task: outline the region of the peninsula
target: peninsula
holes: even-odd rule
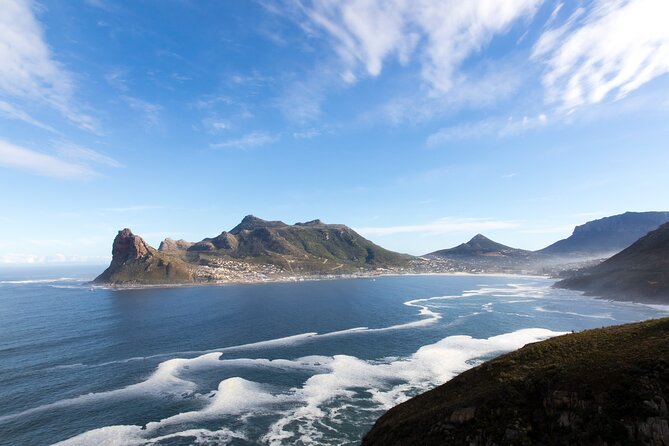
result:
[[[418,261],[415,257],[386,250],[366,239],[345,225],[326,224],[319,220],[291,225],[278,221],[268,221],[249,215],[231,230],[195,243],[179,240],[165,239],[156,250],[128,228],[119,231],[113,243],[111,265],[95,279],[94,283],[118,286],[175,284],[196,284],[238,282],[257,282],[362,274],[402,272],[410,268],[412,263]]]

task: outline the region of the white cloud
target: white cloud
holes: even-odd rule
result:
[[[436,221],[424,224],[382,227],[364,227],[354,229],[361,234],[369,236],[382,236],[407,233],[421,233],[431,235],[453,234],[460,233],[474,233],[487,230],[516,228],[518,223],[510,221],[503,221],[480,218],[443,218]]]
[[[588,12],[580,7],[560,26],[549,29],[540,38],[534,47],[533,58],[546,61],[547,69],[543,77],[548,100],[568,111],[583,105],[598,103],[610,96],[618,100],[655,78],[669,72],[669,3],[665,0],[597,0]]]
[[[230,149],[239,149],[243,150],[270,144],[278,140],[277,136],[262,132],[253,132],[236,139],[231,139],[215,144],[211,144],[211,148]]]
[[[0,139],[0,166],[18,169],[39,175],[51,177],[73,179],[85,179],[99,175],[88,163],[92,162],[105,164],[112,167],[117,167],[121,165],[111,158],[88,149],[72,146],[69,153],[62,153],[72,161],[67,161],[57,157],[22,147]]]
[[[457,79],[460,66],[471,55],[489,43],[495,34],[504,33],[517,19],[533,17],[542,0],[489,0],[469,1],[445,0],[312,0],[303,10],[306,20],[305,27],[323,32],[333,40],[336,51],[344,65],[341,77],[352,83],[362,72],[374,77],[380,75],[385,60],[394,57],[402,64],[406,64],[414,52],[419,53],[422,77],[434,93],[449,93]]]
[[[53,58],[50,50],[44,40],[42,30],[31,9],[32,3],[28,0],[3,0],[0,12],[0,80],[0,93],[12,98],[50,105],[79,127],[96,132],[97,124],[93,118],[80,112],[73,104],[73,85],[72,76],[57,62]]]

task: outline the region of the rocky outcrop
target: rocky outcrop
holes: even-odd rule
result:
[[[112,251],[112,260],[109,267],[92,282],[99,284],[122,285],[181,283],[192,282],[194,277],[194,268],[179,258],[171,255],[167,252],[163,252],[156,250],[146,243],[141,237],[134,235],[130,229],[126,228],[118,232],[113,242]]]
[[[175,252],[188,250],[194,244],[191,242],[189,242],[182,239],[176,241],[170,238],[167,238],[161,242],[158,249],[159,251],[168,252]]]
[[[363,440],[362,446],[446,445],[492,446],[497,445],[664,445],[669,445],[669,324],[669,318],[582,332],[558,337],[528,345],[517,351],[499,357],[463,373],[445,384],[397,406],[381,417]]]
[[[641,300],[654,303],[669,303],[669,223],[666,223],[643,237],[626,249],[598,265],[575,272],[573,276],[554,284],[558,287],[584,291],[589,294],[635,301]]]

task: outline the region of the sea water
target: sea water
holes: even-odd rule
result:
[[[94,287],[87,283],[96,271],[74,268],[59,271],[29,269],[0,271],[0,445],[144,445],[357,444],[379,416],[398,403],[445,382],[457,374],[489,358],[562,333],[665,316],[666,308],[596,299],[575,292],[550,288],[554,281],[544,278],[509,276],[403,276],[286,283],[116,290]]]

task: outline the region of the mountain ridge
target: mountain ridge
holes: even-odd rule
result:
[[[598,265],[576,272],[573,276],[556,283],[556,287],[580,290],[590,294],[637,300],[641,299],[656,303],[669,303],[669,223],[665,223],[655,230],[650,232],[627,248]]]
[[[347,226],[338,224],[326,224],[319,220],[289,225],[280,221],[267,221],[249,214],[233,229],[194,243],[181,240],[164,239],[158,250],[150,246],[140,237],[135,235],[127,228],[119,232],[113,243],[111,265],[93,282],[118,285],[131,284],[155,284],[183,282],[190,283],[213,282],[231,280],[261,280],[282,275],[342,274],[391,268],[400,269],[415,257],[387,250],[366,239]]]

